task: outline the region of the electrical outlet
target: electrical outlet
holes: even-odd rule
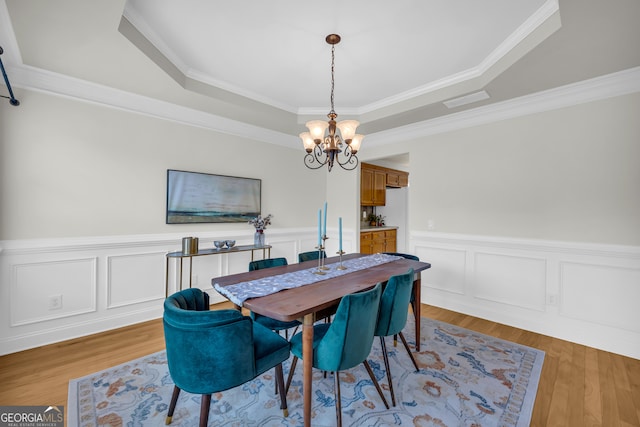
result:
[[[62,307],[62,296],[63,295],[59,294],[57,295],[53,295],[49,297],[49,310],[54,310],[61,309]]]

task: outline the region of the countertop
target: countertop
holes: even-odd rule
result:
[[[397,230],[399,226],[386,226],[388,225],[382,226],[372,226],[366,225],[368,226],[361,226],[360,232],[380,231],[391,230]]]

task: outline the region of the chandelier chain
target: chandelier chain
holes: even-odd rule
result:
[[[335,60],[335,44],[333,44],[332,47],[332,52],[331,73],[331,94],[330,98],[331,108],[330,114],[335,114],[334,107],[334,90],[335,82],[334,78]]]

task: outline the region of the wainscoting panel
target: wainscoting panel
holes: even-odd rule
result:
[[[0,354],[6,354],[125,326],[161,317],[166,285],[172,294],[179,285],[178,263],[172,260],[167,274],[166,253],[180,250],[183,234],[113,236],[15,241],[0,241],[0,305]],[[192,286],[200,288],[210,294],[212,303],[225,300],[212,289],[211,278],[247,271],[251,252],[193,257]],[[272,245],[271,257],[284,256],[291,263],[296,263],[298,251],[309,250],[309,239],[318,234],[315,227],[301,229],[268,229],[267,243]],[[244,225],[235,230],[226,230],[222,233],[190,231],[191,235],[199,237],[201,249],[212,248],[214,240],[236,240],[237,245],[253,244],[253,237]],[[343,230],[344,248],[354,247],[357,240],[355,230]],[[183,288],[189,287],[189,258],[183,261]],[[337,229],[330,229],[327,234],[337,237]],[[262,251],[255,251],[256,259],[262,259]]]
[[[560,314],[575,319],[609,326],[634,332],[640,334],[639,308],[640,296],[640,269],[636,269],[602,265],[593,265],[570,262],[562,262],[560,266],[561,275],[560,280]]]
[[[164,272],[165,252],[160,252],[107,256],[107,310],[123,306],[164,299],[165,295]]]
[[[13,275],[10,287],[10,303],[8,307],[11,314],[11,327],[20,326],[96,311],[96,258],[77,258],[54,261],[32,262],[13,265]]]
[[[474,284],[474,296],[486,300],[539,311],[545,311],[546,263],[544,259],[531,258],[493,253],[476,252],[474,263],[475,267]]]
[[[432,264],[432,268],[422,273],[422,302],[455,311],[635,358],[640,360],[640,311],[637,307],[640,300],[640,247],[561,242],[424,232],[416,232],[411,235],[411,252],[417,254],[421,260]]]
[[[423,276],[422,282],[425,287],[462,295],[465,293],[467,263],[466,262],[466,251],[461,249],[450,249],[425,246],[416,246],[415,253],[420,259],[433,265]]]

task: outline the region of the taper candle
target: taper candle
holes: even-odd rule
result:
[[[323,211],[319,210],[318,215],[318,247],[320,247],[322,243],[321,236],[322,231],[321,230],[321,218],[322,212]]]
[[[342,252],[342,217],[339,217],[339,251]]]
[[[324,219],[323,234],[324,235],[326,236],[327,218],[327,203],[325,200],[324,209]]]

